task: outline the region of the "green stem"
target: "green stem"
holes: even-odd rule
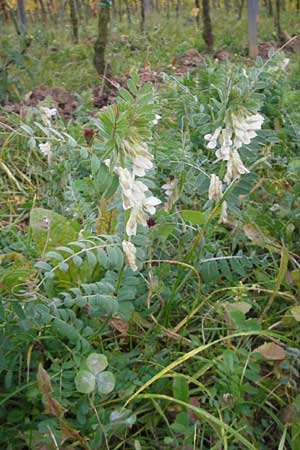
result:
[[[106,433],[103,425],[101,421],[97,410],[94,404],[93,400],[91,396],[89,396],[89,402],[96,416],[97,420],[98,423],[100,428],[103,433],[105,441],[106,449],[109,450],[110,450],[108,441]]]

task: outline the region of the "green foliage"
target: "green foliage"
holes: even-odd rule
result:
[[[180,77],[174,77],[169,66],[157,91],[135,71],[113,104],[91,115],[89,102],[80,97],[78,110],[68,123],[57,116],[48,123],[42,118],[42,106],[52,106],[48,101],[28,110],[23,119],[7,114],[14,131],[5,128],[1,158],[3,198],[11,204],[2,216],[0,270],[0,381],[3,388],[0,396],[1,446],[15,450],[59,447],[128,449],[177,448],[256,450],[299,449],[299,309],[297,305],[300,283],[298,255],[299,227],[299,129],[297,63],[286,73],[281,70],[282,55],[273,55],[268,63],[258,59],[252,67],[240,61],[222,63],[205,59],[201,66]],[[151,171],[142,181],[165,203],[132,240],[137,250],[137,271],[133,272],[126,264],[122,249],[127,211],[123,211],[115,162],[125,164],[124,141],[148,143],[158,169],[155,177]],[[208,200],[210,174],[217,173],[223,178],[225,166],[215,162],[215,149],[208,149],[204,136],[224,123],[229,113],[240,110],[261,111],[265,118],[264,127],[250,144],[242,147],[241,156],[250,173],[235,180],[224,192],[230,218],[226,224],[218,223],[222,204]],[[38,56],[47,48],[47,55],[34,61],[34,81],[22,78],[26,86],[43,79],[54,85],[59,75],[48,67],[64,67],[65,85],[82,91],[95,80],[86,61],[91,58],[90,49],[81,45],[50,50],[58,41],[55,35],[41,31],[34,34],[33,53]],[[177,52],[182,53],[196,42],[199,48],[203,44],[178,21],[176,34],[172,20],[163,30],[159,25],[145,36],[134,35],[136,22],[126,40],[111,43],[115,54],[113,66],[122,68],[143,55],[160,64],[169,63],[172,58],[170,41],[182,39]],[[161,186],[175,179],[177,184],[172,202]],[[51,141],[51,156],[49,160],[39,152],[39,142]],[[241,46],[233,33],[227,33],[226,44],[231,50]],[[221,27],[242,30],[244,22],[236,23],[230,19]],[[87,142],[83,129],[94,128],[93,139]],[[75,71],[72,61],[66,70],[65,63],[73,53],[77,59]],[[162,119],[153,125],[158,108]],[[155,55],[147,50],[156,47]]]

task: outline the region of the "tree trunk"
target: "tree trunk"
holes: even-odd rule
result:
[[[272,0],[268,0],[268,14],[270,17],[273,16],[273,9]]]
[[[25,12],[24,1],[22,0],[17,0],[17,10],[21,33],[24,34],[26,33],[26,17]]]
[[[145,21],[145,15],[144,2],[145,1],[141,0],[141,19],[140,28],[142,33],[144,31]]]
[[[230,8],[230,4],[229,0],[224,0],[224,1],[226,12],[229,12]]]
[[[108,35],[110,19],[110,7],[107,2],[105,3],[100,1],[99,13],[98,26],[98,36],[94,46],[95,52],[94,61],[94,65],[99,75],[103,75],[105,71],[106,62],[105,55],[108,39]]]
[[[238,14],[238,20],[241,20],[243,12],[244,6],[244,0],[241,0],[239,5]]]
[[[131,24],[132,20],[131,19],[131,14],[129,2],[128,0],[125,0],[126,11],[128,24]]]
[[[49,16],[51,21],[53,22],[51,23],[55,23],[55,19],[53,11],[53,5],[50,0],[47,0],[47,4],[48,16]]]
[[[76,6],[77,16],[79,17],[80,23],[83,19],[82,10],[81,0],[76,0]]]
[[[277,37],[280,43],[284,43],[285,42],[285,38],[282,31],[281,27],[280,18],[280,10],[281,6],[280,4],[280,0],[275,0],[275,14],[274,18],[275,26],[277,34]]]
[[[85,21],[88,22],[90,17],[92,16],[92,11],[91,7],[89,3],[89,1],[85,0],[83,0],[83,4],[84,16]]]
[[[39,0],[39,3],[41,11],[41,15],[44,23],[47,23],[47,15],[46,10],[44,5],[43,0]]]
[[[144,12],[145,18],[145,20],[146,22],[150,14],[151,8],[150,0],[142,0]]]
[[[211,22],[210,13],[210,7],[209,0],[202,0],[203,21],[203,37],[206,47],[207,52],[211,52],[213,47],[213,38]]]
[[[177,0],[176,3],[176,15],[177,19],[179,17],[180,9],[180,0]]]
[[[257,0],[247,0],[247,5],[248,25],[249,47],[249,57],[253,59],[257,57],[258,52],[257,45],[257,29],[256,25],[257,13]]]
[[[3,15],[5,23],[6,22],[8,22],[9,18],[8,12],[7,9],[6,0],[0,0],[0,5]]]
[[[59,0],[58,3],[58,9],[59,21],[61,26],[64,26],[65,18],[65,13],[64,4],[63,0]]]
[[[198,11],[196,16],[195,17],[196,22],[197,26],[198,30],[199,29],[200,23],[200,4],[199,0],[195,0],[195,7]]]
[[[122,18],[123,14],[122,9],[122,4],[121,0],[119,0],[118,3],[118,11],[119,21],[122,22]]]
[[[8,7],[9,9],[9,15],[12,22],[14,26],[16,32],[19,36],[21,33],[20,28],[18,22],[15,11],[10,7]]]
[[[73,41],[76,45],[79,41],[78,32],[78,20],[76,12],[75,3],[75,1],[73,0],[69,0],[70,14],[70,18],[71,20],[72,30]]]

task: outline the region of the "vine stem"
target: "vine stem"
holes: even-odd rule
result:
[[[107,450],[111,450],[110,449],[106,433],[103,425],[101,421],[97,410],[94,404],[93,400],[91,396],[89,396],[89,402],[95,414],[100,428],[103,433],[105,441],[106,447]]]

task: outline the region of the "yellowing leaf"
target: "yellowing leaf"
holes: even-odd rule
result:
[[[228,312],[237,311],[235,310],[240,311],[245,314],[249,312],[252,307],[249,303],[245,302],[238,302],[234,303],[223,303],[222,307],[223,306]]]
[[[269,360],[281,360],[285,359],[285,352],[283,348],[277,344],[276,344],[272,342],[270,343],[265,343],[254,350],[254,352],[259,353],[265,358]]]
[[[96,230],[97,234],[110,234],[114,232],[114,230],[116,219],[116,210],[115,208],[110,210],[107,209],[108,203],[108,202],[103,195],[100,202],[98,217],[96,223]]]
[[[291,308],[290,308],[289,312],[290,312],[294,319],[298,322],[300,322],[300,306],[295,306]]]

